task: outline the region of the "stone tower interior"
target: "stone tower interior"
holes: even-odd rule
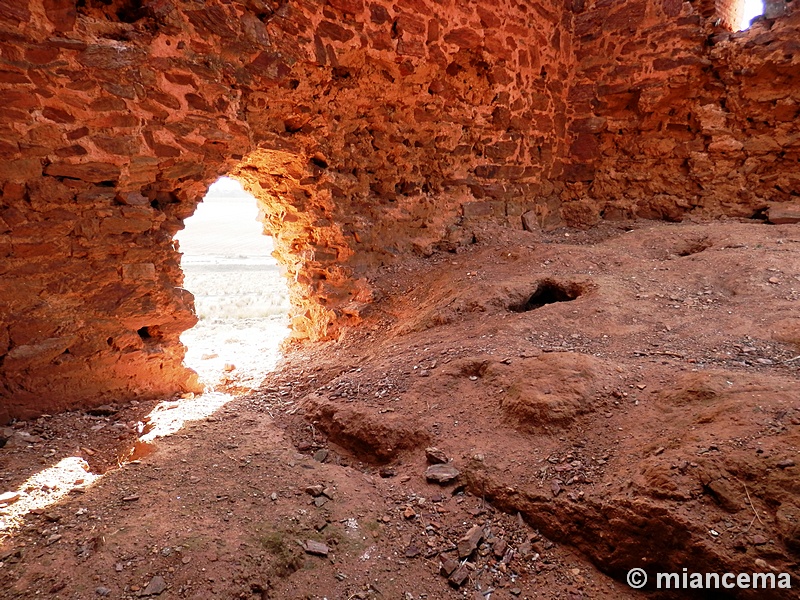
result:
[[[796,588],[800,553],[800,488],[792,471],[800,442],[800,407],[796,395],[800,323],[796,309],[800,264],[794,223],[800,220],[800,18],[798,0],[765,0],[764,13],[746,30],[736,31],[742,7],[734,0],[0,0],[0,420],[5,424],[115,403],[144,402],[200,391],[178,336],[197,322],[192,295],[185,290],[175,235],[219,176],[235,177],[256,198],[289,283],[292,308],[285,381],[331,371],[325,386],[358,360],[401,361],[391,348],[408,343],[411,378],[424,371],[430,398],[412,384],[408,396],[448,413],[447,397],[479,384],[508,394],[496,409],[519,443],[551,448],[617,416],[614,407],[644,393],[695,416],[630,415],[625,430],[645,419],[666,429],[630,445],[632,470],[590,501],[568,492],[582,480],[568,475],[583,454],[534,467],[512,460],[494,465],[474,435],[450,447],[473,466],[461,473],[468,493],[512,515],[580,557],[568,586],[531,567],[554,597],[633,598],[640,594],[621,584],[630,567],[787,572]],[[622,255],[648,254],[639,279],[661,267],[662,252],[686,261],[685,281],[695,274],[689,261],[722,250],[708,277],[727,275],[726,305],[707,350],[723,352],[725,340],[772,340],[762,363],[699,365],[679,348],[668,349],[652,372],[674,386],[630,379],[618,391],[612,364],[579,350],[578,332],[556,353],[551,345],[510,359],[495,355],[488,339],[523,326],[535,337],[546,330],[530,316],[542,293],[569,300],[604,296],[601,272],[627,260],[609,254],[624,228],[635,242]],[[317,388],[305,388],[305,403],[286,439],[317,426],[352,463],[411,465],[426,444],[448,445],[434,421],[407,422],[402,408],[368,414]],[[25,560],[13,561],[16,537],[8,535],[0,560],[5,597],[23,597],[53,573],[22,576]],[[725,438],[693,434],[734,405],[768,417]],[[726,322],[767,304],[729,281],[762,275],[766,291],[782,287],[766,321]],[[649,318],[633,304],[658,297],[639,289],[604,297],[619,324]],[[451,347],[469,347],[481,358],[410,358],[437,343],[437,330],[462,324]],[[265,598],[317,598],[311,583],[300,594],[248,581],[242,589]],[[82,589],[71,579],[58,597],[92,598],[96,588],[132,598],[131,583]],[[429,598],[465,597],[430,568]],[[570,261],[571,281],[540,280],[539,272],[552,261]],[[334,575],[328,597],[378,597],[368,589],[360,596]],[[485,330],[466,321],[502,307],[504,320]],[[172,571],[165,579],[172,597],[194,597]],[[529,391],[537,384],[562,394],[558,406]],[[425,519],[421,503],[397,525],[408,528]],[[540,491],[547,466],[566,470]],[[407,270],[411,281],[392,287],[387,276]],[[431,269],[468,260],[437,280]],[[616,372],[638,369],[629,351]],[[583,250],[565,246],[563,235],[587,242]],[[573,374],[593,372],[590,391]],[[651,331],[680,327],[663,317]],[[768,597],[738,588],[729,597]],[[717,524],[744,520],[733,534]],[[504,599],[519,585],[492,588]],[[747,229],[765,239],[736,241]],[[609,245],[591,249],[599,230]],[[314,578],[300,566],[288,577]],[[603,338],[603,316],[592,315]]]

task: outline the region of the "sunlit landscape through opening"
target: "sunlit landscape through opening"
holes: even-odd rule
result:
[[[739,30],[749,29],[751,20],[763,14],[764,10],[763,0],[743,0],[743,11],[741,20],[739,26]]]
[[[208,392],[222,387],[253,388],[259,384],[265,374],[274,368],[280,356],[280,344],[288,333],[288,290],[272,251],[272,238],[264,234],[255,198],[243,190],[236,180],[222,178],[213,185],[193,216],[186,220],[184,230],[175,235],[183,256],[181,264],[185,275],[184,287],[194,295],[199,323],[180,338],[187,348],[185,363],[199,374]]]

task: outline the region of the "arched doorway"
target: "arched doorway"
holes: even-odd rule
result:
[[[207,390],[219,387],[251,388],[259,384],[264,374],[274,367],[279,357],[279,345],[288,333],[289,293],[278,263],[272,255],[272,239],[265,235],[255,198],[246,192],[236,180],[224,177],[213,184],[193,215],[186,219],[184,229],[175,236],[182,254],[181,264],[184,274],[184,287],[194,295],[198,324],[180,337],[187,348],[185,364],[198,372]]]

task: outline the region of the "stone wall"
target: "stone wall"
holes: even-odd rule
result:
[[[745,217],[755,216],[772,202],[782,202],[800,196],[800,119],[800,55],[797,34],[800,22],[797,0],[768,8],[767,15],[746,32],[730,33],[713,2],[695,3],[666,0],[654,3],[635,0],[621,4],[600,0],[574,4],[575,69],[569,95],[571,146],[564,176],[568,183],[561,214],[573,222],[589,225],[598,219],[636,217],[680,220],[688,213],[703,217],[726,215]]]
[[[746,33],[730,34],[713,0],[647,2],[643,0],[503,0],[466,3],[451,0],[0,0],[0,377],[1,410],[14,415],[194,388],[192,374],[183,367],[179,334],[194,323],[193,298],[184,289],[174,237],[214,180],[225,173],[240,179],[258,199],[291,285],[294,335],[326,340],[360,319],[378,292],[369,284],[373,270],[403,255],[455,249],[472,241],[472,224],[485,218],[521,228],[521,214],[533,210],[542,226],[589,226],[601,218],[755,215],[768,204],[800,196],[798,113],[798,1],[769,0],[766,18]]]
[[[0,287],[0,396],[6,417],[194,388],[192,374],[183,367],[179,334],[194,323],[192,296],[184,290],[174,236],[214,180],[225,173],[238,177],[257,196],[290,277],[295,313],[292,323],[297,337],[330,338],[343,323],[355,322],[374,294],[368,282],[369,270],[398,255],[469,243],[468,216],[517,217],[542,189],[552,193],[552,157],[564,153],[568,35],[559,6],[532,2],[461,3],[450,0],[209,1],[0,0]]]

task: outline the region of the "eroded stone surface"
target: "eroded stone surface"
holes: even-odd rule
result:
[[[0,394],[4,399],[0,417],[64,409],[77,405],[196,389],[194,377],[183,365],[179,334],[195,322],[192,295],[185,291],[173,238],[216,177],[229,173],[257,197],[291,286],[294,336],[324,340],[361,321],[382,292],[370,283],[375,270],[399,256],[455,249],[474,240],[474,224],[487,220],[527,227],[590,226],[601,218],[641,217],[679,220],[686,214],[748,216],[798,195],[797,29],[800,17],[792,2],[747,32],[732,34],[717,25],[713,7],[688,3],[511,1],[459,4],[452,0],[289,2],[82,3],[23,0],[0,9],[0,278]]]

